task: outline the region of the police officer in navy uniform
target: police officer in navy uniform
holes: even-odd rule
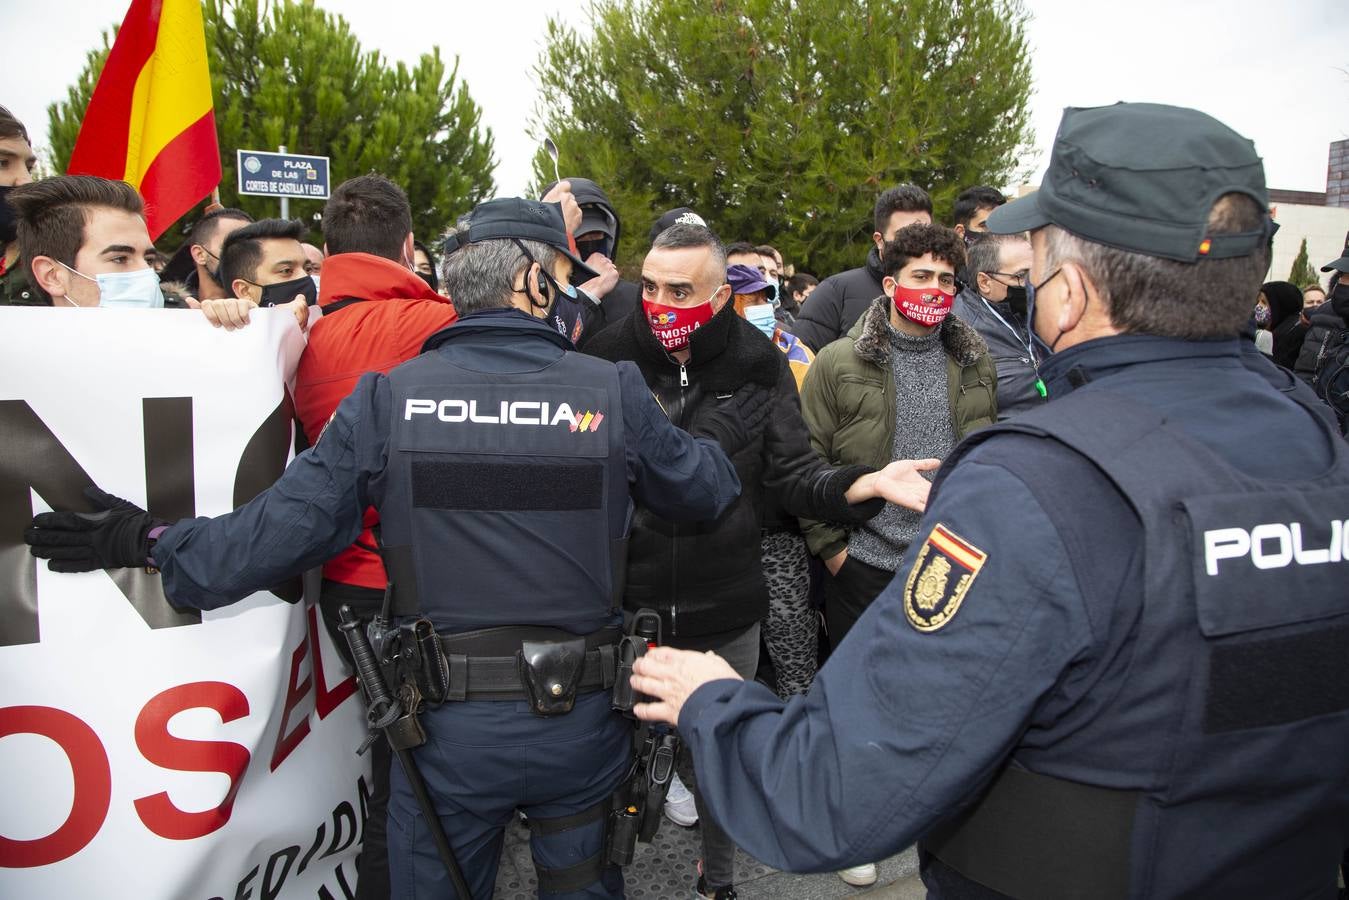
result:
[[[719,659],[660,648],[637,663],[634,688],[661,698],[638,713],[675,722],[691,747],[708,804],[738,845],[770,865],[798,871],[829,870],[890,855],[916,841],[929,897],[1334,898],[1339,854],[1349,842],[1349,452],[1312,396],[1238,338],[1269,261],[1272,232],[1262,165],[1250,141],[1198,111],[1148,104],[1066,110],[1041,190],[990,214],[991,232],[1030,232],[1034,249],[1032,327],[1048,356],[1042,370],[1050,402],[1016,420],[979,432],[956,449],[937,476],[920,534],[895,579],[821,671],[809,694],[784,703],[761,685],[741,682]]]
[[[331,558],[359,536],[363,509],[378,508],[394,617],[429,620],[437,634],[443,683],[421,686],[429,701],[422,719],[429,741],[414,752],[461,867],[476,898],[491,897],[505,827],[518,807],[531,818],[533,852],[543,896],[622,897],[622,875],[603,855],[606,803],[629,762],[633,726],[611,709],[612,645],[617,642],[625,534],[633,498],[679,521],[713,519],[738,496],[740,482],[716,442],[726,424],[709,417],[692,425],[710,438],[694,438],[670,425],[634,366],[582,356],[542,318],[582,265],[570,252],[558,206],[508,198],[481,204],[452,243],[443,270],[461,319],[428,339],[422,355],[384,375],[366,375],[335,413],[314,447],[297,457],[273,487],[228,516],[184,520],[167,527],[130,504],[99,492],[92,498],[99,515],[58,512],[37,517],[27,539],[56,572],[151,564],[161,569],[165,594],[175,604],[213,610]],[[452,896],[447,876],[401,770],[394,768],[389,817],[390,865],[395,896]]]

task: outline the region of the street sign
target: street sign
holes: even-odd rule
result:
[[[329,157],[239,149],[237,153],[238,193],[242,195],[288,198],[326,199],[330,195]]]

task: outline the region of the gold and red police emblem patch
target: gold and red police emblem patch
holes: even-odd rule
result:
[[[906,615],[912,626],[921,632],[933,632],[945,626],[954,617],[972,583],[987,559],[986,554],[939,523],[934,527],[920,550],[906,582],[903,600]]]

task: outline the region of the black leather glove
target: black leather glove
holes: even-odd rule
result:
[[[92,486],[83,492],[97,511],[90,513],[64,512],[43,513],[34,517],[31,527],[25,530],[24,539],[34,556],[49,560],[48,569],[57,572],[83,572],[109,568],[145,567],[148,563],[149,551],[148,532],[157,525],[168,524],[131,503]]]
[[[729,398],[719,399],[713,394],[704,395],[690,425],[690,433],[715,439],[729,455],[747,446],[763,430],[772,411],[772,390],[756,383],[747,383],[732,393]]]

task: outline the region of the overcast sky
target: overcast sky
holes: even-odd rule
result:
[[[1272,188],[1324,191],[1329,142],[1349,138],[1349,21],[1344,0],[1134,0],[1128,4],[1095,0],[1025,0],[1033,18],[1029,26],[1035,88],[1030,107],[1037,154],[1022,161],[1039,182],[1062,109],[1124,100],[1161,102],[1202,108],[1255,141]],[[530,71],[542,45],[545,21],[551,15],[586,29],[585,4],[552,0],[497,0],[486,4],[420,0],[318,0],[318,5],[346,17],[366,48],[409,62],[438,43],[445,57],[461,56],[460,72],[495,136],[498,193],[515,195],[527,187],[535,145],[526,134],[536,92]],[[125,15],[125,0],[44,0],[11,14],[0,100],[26,123],[36,143],[45,144],[47,104],[64,97],[103,28]],[[291,148],[321,154],[324,148]]]

